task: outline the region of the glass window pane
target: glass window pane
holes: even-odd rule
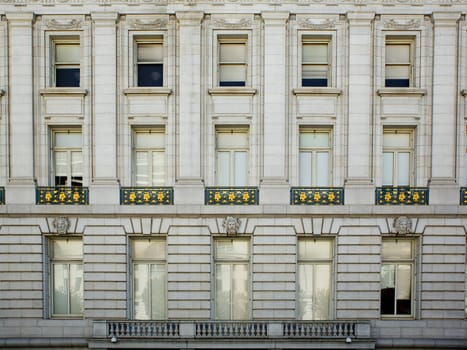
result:
[[[70,264],[69,269],[70,267],[70,287],[69,285],[70,293],[70,314],[81,314],[83,311],[83,269],[82,264]]]
[[[317,147],[324,147],[329,148],[330,144],[329,132],[322,132],[316,131],[318,132],[300,132],[300,148]]]
[[[55,72],[55,87],[80,87],[80,68],[67,67],[57,66]]]
[[[384,240],[382,243],[382,253],[383,259],[411,259],[413,255],[412,254],[412,242],[405,240]]]
[[[325,240],[300,240],[298,247],[298,258],[301,259],[332,259],[332,242]]]
[[[53,314],[69,314],[68,306],[69,286],[69,272],[67,264],[58,264],[54,263],[53,266]]]
[[[330,296],[330,288],[331,268],[330,264],[319,264],[315,266],[315,278],[314,301],[314,320],[329,320]]]
[[[217,185],[222,186],[229,186],[230,184],[230,152],[217,152]]]
[[[80,152],[71,152],[72,164],[71,170],[72,172],[72,176],[82,176],[83,174],[83,165],[82,152],[78,151]]]
[[[222,43],[220,46],[220,63],[244,63],[246,60],[246,47],[245,43]]]
[[[81,148],[82,144],[82,140],[81,133],[75,132],[56,132],[55,134],[54,132],[55,140],[55,147],[58,147]]]
[[[149,171],[149,156],[148,152],[136,152],[136,185],[139,186],[149,186],[149,175],[148,177]]]
[[[80,45],[78,44],[56,44],[55,47],[55,57],[56,63],[79,63],[80,61]]]
[[[138,62],[162,62],[163,60],[163,48],[162,44],[156,43],[149,43],[145,44],[138,44],[137,54],[137,58]]]
[[[411,315],[411,275],[412,277],[411,265],[397,265],[397,279],[396,284],[397,288],[396,295],[396,300],[397,314],[402,315]]]
[[[302,78],[305,79],[327,79],[328,73],[328,66],[324,66],[314,65],[313,66],[309,65],[305,65],[303,66],[302,67]]]
[[[406,152],[399,152],[398,155],[398,162],[397,166],[398,172],[398,180],[397,182],[398,186],[409,186],[410,182],[410,153]]]
[[[382,182],[383,186],[391,186],[394,184],[393,179],[393,171],[394,163],[393,159],[394,155],[392,152],[386,152],[384,153],[383,154],[383,177]]]
[[[68,165],[67,152],[55,152],[55,175],[58,176],[67,176],[68,174]]]
[[[323,63],[328,64],[328,45],[325,43],[316,43],[312,44],[302,44],[302,59],[303,63]]]
[[[215,296],[216,314],[216,319],[227,320],[231,318],[231,313],[230,311],[232,307],[231,292],[231,266],[226,264],[216,264],[216,292]]]
[[[309,264],[298,264],[298,298],[297,302],[298,314],[298,318],[302,320],[309,320],[313,319],[313,283],[314,279],[313,272],[313,265]]]
[[[152,155],[153,155],[152,164],[153,169],[151,170],[153,171],[152,175],[152,184],[153,186],[158,185],[164,185],[165,183],[165,157],[164,152],[153,152]]]
[[[134,274],[134,315],[135,319],[144,319],[146,320],[151,318],[149,284],[149,264],[134,264],[133,272]]]
[[[391,133],[384,133],[383,138],[383,146],[385,147],[398,148],[407,148],[411,147],[411,134],[407,132],[395,132]]]
[[[323,187],[325,187],[329,185],[329,156],[328,152],[317,152],[316,155],[316,175],[317,177],[316,182],[316,186]]]
[[[408,66],[387,66],[386,69],[386,79],[406,79],[406,80],[410,78],[410,67]]]
[[[232,320],[244,320],[249,318],[249,310],[248,279],[248,265],[244,264],[236,264],[233,266],[232,277],[232,292],[233,298],[232,303],[234,306],[232,309]]]
[[[410,61],[410,44],[389,44],[387,45],[386,46],[386,64],[399,63],[409,63]]]
[[[142,132],[139,131],[135,133],[134,147],[139,148],[165,148],[165,133],[160,130],[155,130],[150,132],[148,131]]]
[[[244,240],[218,240],[215,245],[216,251],[215,250],[216,255],[216,259],[233,260],[249,260],[249,242]]]
[[[138,79],[137,84],[139,87],[152,86],[163,86],[163,64],[139,64],[137,68],[138,71],[137,74]]]
[[[228,149],[236,149],[240,148],[245,149],[249,148],[248,132],[237,132],[231,131],[233,132],[218,132],[216,136],[217,148],[219,149],[223,148]]]
[[[380,304],[381,314],[395,314],[395,265],[391,264],[383,264],[381,268],[381,297]]]
[[[61,260],[68,259],[66,260],[75,259],[82,259],[82,241],[75,239],[71,239],[69,240],[56,240],[52,241],[52,255],[54,260]]]
[[[165,265],[160,264],[151,265],[151,291],[152,313],[152,319],[166,319],[166,276]]]
[[[247,152],[243,152],[237,151],[238,152],[234,152],[234,161],[235,163],[234,168],[234,186],[246,186],[247,184]]]
[[[219,78],[220,82],[240,82],[244,83],[246,79],[246,66],[242,65],[224,65],[220,67],[220,76]]]
[[[132,255],[133,259],[146,260],[150,260],[154,259],[165,260],[166,256],[166,245],[164,240],[132,240]]]
[[[299,182],[300,186],[311,186],[312,184],[312,177],[311,173],[312,165],[312,153],[310,152],[300,152],[299,155],[299,167],[300,171],[299,178],[300,176]]]

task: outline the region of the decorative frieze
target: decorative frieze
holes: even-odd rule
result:
[[[401,30],[411,30],[418,29],[420,28],[422,23],[421,19],[410,18],[402,19],[389,18],[384,20],[383,19],[384,28],[386,29]]]
[[[139,30],[155,30],[166,29],[168,24],[168,19],[159,17],[142,17],[144,18],[129,17],[127,20],[128,29]]]
[[[46,19],[45,24],[47,29],[52,30],[77,30],[82,28],[83,22],[81,19],[73,18],[53,18],[49,19]]]

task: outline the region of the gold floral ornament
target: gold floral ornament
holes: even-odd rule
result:
[[[50,192],[46,192],[45,197],[46,201],[50,201],[52,198],[52,194]]]
[[[300,192],[300,197],[299,197],[301,202],[307,201],[306,200],[307,196],[305,192]]]
[[[390,192],[386,192],[385,196],[384,197],[385,201],[388,202],[391,200],[391,194]]]
[[[60,192],[59,197],[60,201],[64,201],[66,198],[66,194],[64,192]]]
[[[399,202],[404,202],[406,198],[405,194],[402,192],[399,194],[398,200],[399,198]]]
[[[135,201],[136,197],[136,196],[135,192],[130,192],[129,196],[129,200],[131,201]]]
[[[315,192],[314,195],[314,199],[315,201],[319,201],[321,200],[321,196],[319,192]]]
[[[420,198],[419,194],[420,193],[416,192],[412,195],[414,196],[412,197],[414,202],[418,202]]]
[[[235,200],[235,193],[233,192],[229,192],[228,199],[229,197],[229,201],[231,201],[231,202]]]
[[[333,192],[329,192],[328,196],[328,200],[331,202],[333,202],[335,200],[335,196]]]
[[[162,202],[163,201],[165,197],[163,192],[158,192],[158,193],[157,197],[158,201]]]
[[[214,196],[214,200],[218,202],[220,201],[221,197],[221,196],[220,192],[215,192]]]
[[[75,192],[74,191],[73,196],[74,201],[79,201],[80,197],[80,196],[79,192]]]
[[[143,197],[144,201],[149,201],[150,197],[149,193],[148,192],[144,192]]]
[[[244,192],[243,195],[243,200],[244,202],[248,202],[248,201],[250,197],[248,192]]]

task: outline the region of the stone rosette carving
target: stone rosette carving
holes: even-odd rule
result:
[[[416,29],[420,28],[422,22],[418,19],[388,19],[384,21],[384,27],[389,29],[406,30],[412,29]]]
[[[401,216],[394,219],[393,226],[396,234],[407,234],[412,233],[412,220],[406,216]]]
[[[54,219],[52,223],[56,233],[59,234],[67,234],[70,227],[70,221],[68,218],[64,217],[58,217]]]
[[[338,21],[327,18],[328,19],[308,18],[303,18],[298,20],[298,25],[303,28],[310,29],[316,29],[314,30],[323,29],[334,29],[336,26],[337,22]]]
[[[240,227],[241,221],[240,219],[232,216],[229,216],[224,219],[223,226],[225,228],[227,235],[235,235],[237,234]]]
[[[50,19],[46,21],[46,26],[50,29],[62,30],[79,29],[82,27],[82,21],[78,19],[74,18],[76,19]]]

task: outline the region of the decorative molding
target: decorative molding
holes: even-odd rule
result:
[[[163,29],[167,28],[168,23],[168,19],[158,18],[153,19],[145,18],[147,19],[137,18],[131,18],[127,20],[128,28],[131,29],[146,30]]]
[[[384,27],[388,29],[404,30],[417,29],[421,27],[421,20],[419,19],[388,19],[383,21]]]
[[[239,229],[241,224],[241,220],[238,218],[231,216],[229,216],[224,219],[223,226],[226,231],[227,235],[237,235]]]
[[[251,19],[247,18],[216,18],[212,20],[212,22],[215,27],[218,27],[230,29],[238,29],[247,28],[252,26],[253,22]]]
[[[46,20],[46,27],[49,29],[64,30],[81,29],[82,27],[82,20],[74,18],[75,19],[58,19],[54,18],[52,19]]]
[[[331,29],[335,29],[335,28],[337,24],[337,20],[330,19],[328,18],[324,19],[320,18],[300,18],[297,22],[299,26],[299,27],[303,28],[316,30]]]
[[[52,224],[54,228],[56,233],[62,235],[68,233],[70,226],[70,220],[66,217],[58,217],[53,220]]]
[[[393,222],[394,233],[399,234],[407,234],[412,233],[412,220],[406,216],[399,216],[401,217],[396,217]]]

